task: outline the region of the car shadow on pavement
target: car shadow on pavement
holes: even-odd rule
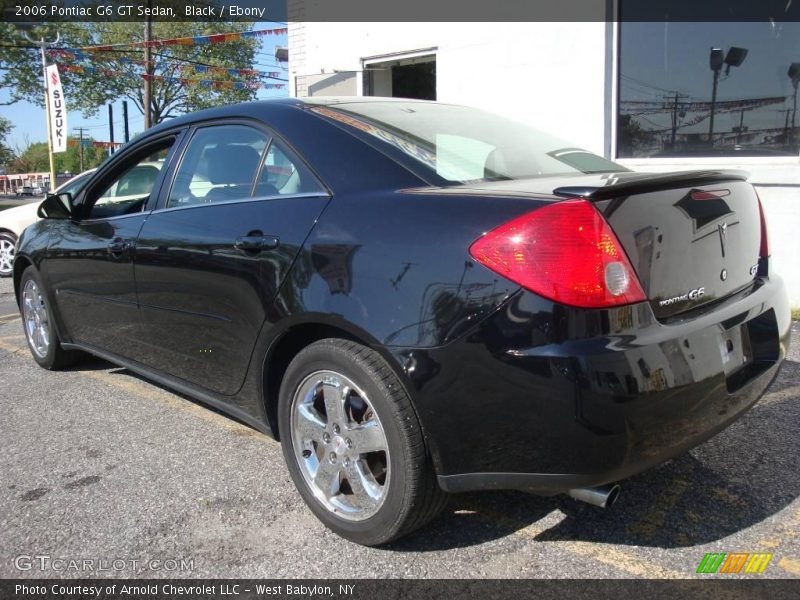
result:
[[[135,379],[149,386],[186,401],[223,418],[239,424],[246,428],[251,429],[254,434],[263,434],[249,424],[223,411],[192,397],[139,375],[123,367],[118,366],[98,357],[89,356],[78,364],[65,369],[71,371],[106,371],[110,376]]]
[[[455,495],[441,517],[427,527],[390,545],[388,549],[399,551],[435,551],[486,543],[515,533],[541,542],[576,541],[670,548],[687,547],[716,541],[757,524],[781,511],[800,495],[800,404],[797,392],[785,392],[800,385],[800,363],[788,361],[768,392],[773,395],[727,429],[695,449],[661,466],[623,481],[620,499],[612,508],[602,509],[581,503],[565,496],[541,497],[520,492],[489,492]]]
[[[541,542],[576,541],[669,548],[686,547],[713,542],[752,526],[781,511],[800,495],[800,404],[798,400],[800,385],[800,362],[786,361],[779,376],[769,389],[770,395],[740,420],[710,440],[691,451],[659,467],[622,481],[622,492],[617,503],[609,509],[596,508],[564,496],[543,497],[516,491],[467,493],[454,495],[440,517],[422,529],[386,546],[386,550],[414,552],[438,551],[487,543],[515,534]],[[107,370],[110,375],[137,379],[250,428],[221,411],[101,360],[84,361],[75,370],[92,371]]]

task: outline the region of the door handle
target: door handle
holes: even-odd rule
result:
[[[126,251],[130,248],[130,243],[120,238],[117,238],[108,243],[108,251],[112,254],[120,254]]]
[[[279,238],[275,236],[263,235],[248,235],[237,238],[234,244],[235,248],[247,252],[258,252],[276,249],[279,245]]]

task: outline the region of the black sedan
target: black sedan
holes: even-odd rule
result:
[[[39,210],[43,219],[23,232],[14,266],[14,284],[31,353],[44,369],[63,368],[88,352],[211,405],[281,440],[290,473],[309,508],[332,530],[358,543],[376,545],[400,537],[435,517],[449,492],[516,488],[542,494],[565,493],[604,507],[615,500],[620,480],[686,451],[723,429],[755,403],[771,382],[787,352],[791,319],[782,281],[771,272],[766,228],[758,196],[739,171],[640,174],[523,125],[468,107],[403,100],[345,98],[259,102],[204,111],[160,124],[137,139],[100,168],[77,195],[48,196]]]

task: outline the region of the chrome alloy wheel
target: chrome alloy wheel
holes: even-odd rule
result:
[[[22,309],[24,326],[26,335],[32,349],[39,358],[45,358],[48,352],[50,344],[49,321],[43,297],[35,280],[29,279],[25,284],[22,295]]]
[[[341,518],[352,521],[362,521],[374,515],[384,502],[390,479],[388,442],[383,428],[366,394],[344,375],[331,371],[317,371],[305,378],[294,394],[291,409],[291,436],[295,456],[305,481],[317,499],[325,508]]]
[[[0,238],[0,275],[11,275],[13,268],[13,264],[15,249],[15,245],[11,240],[4,238]]]

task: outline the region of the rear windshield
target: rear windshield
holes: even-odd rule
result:
[[[620,165],[525,125],[478,109],[454,105],[403,101],[343,103],[332,106],[315,106],[312,111],[344,123],[376,137],[398,148],[449,182],[457,183],[528,178],[583,173],[600,173],[628,171]]]

